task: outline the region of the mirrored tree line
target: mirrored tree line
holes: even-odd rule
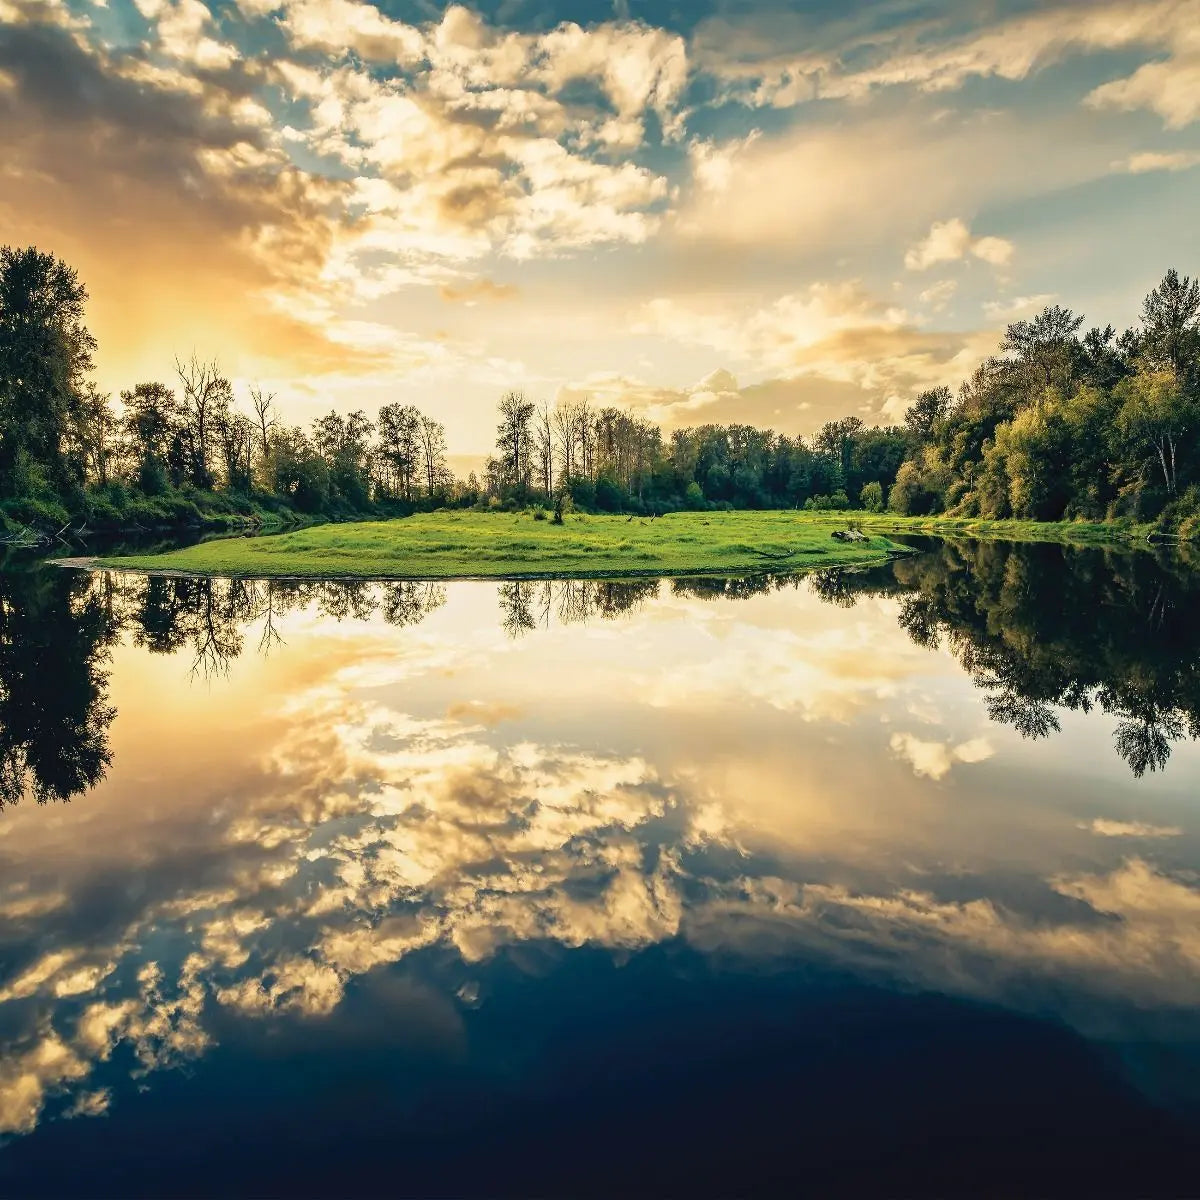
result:
[[[222,675],[246,651],[249,632],[253,651],[267,655],[284,646],[282,618],[302,608],[338,621],[380,619],[395,628],[414,627],[446,602],[446,588],[437,582],[221,579],[88,573],[33,568],[0,572],[0,809],[30,797],[40,803],[68,800],[100,783],[112,761],[107,732],[117,712],[108,698],[110,652],[123,637],[154,654],[181,655],[194,679]],[[561,580],[501,584],[498,594],[502,626],[514,638],[550,623],[571,624],[618,617],[657,594],[658,581]]]
[[[1165,768],[1175,742],[1200,738],[1200,627],[1195,620],[1200,584],[1195,565],[1176,554],[1116,553],[1100,549],[974,541],[942,542],[925,554],[897,561],[885,571],[829,572],[816,591],[831,602],[850,606],[862,595],[887,595],[899,600],[899,622],[915,643],[928,648],[947,647],[984,695],[989,717],[1034,740],[1060,732],[1062,711],[1101,712],[1115,719],[1114,747],[1136,776]]]
[[[850,608],[864,595],[895,599],[899,624],[919,646],[948,648],[982,693],[991,718],[1037,740],[1060,731],[1062,711],[1099,711],[1115,719],[1114,747],[1136,776],[1165,768],[1176,742],[1200,737],[1200,625],[1193,619],[1200,596],[1200,574],[1180,556],[992,542],[940,542],[926,553],[868,570],[669,580],[672,594],[703,600],[740,600],[779,590],[806,588],[826,603]],[[112,762],[107,733],[116,713],[107,692],[110,653],[122,636],[152,653],[180,655],[195,678],[221,674],[247,650],[265,655],[283,647],[282,618],[302,607],[339,621],[379,618],[395,628],[414,627],[447,601],[445,586],[430,582],[236,580],[32,570],[0,572],[0,809],[30,796],[39,803],[67,800],[100,782]],[[522,580],[497,584],[500,623],[513,639],[553,626],[620,619],[657,599],[664,584],[656,580]]]

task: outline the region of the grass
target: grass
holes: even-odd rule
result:
[[[1104,522],[1070,521],[1051,522],[1011,519],[991,519],[943,516],[908,517],[887,513],[855,513],[804,513],[805,517],[833,528],[843,527],[849,517],[866,532],[912,534],[930,534],[946,537],[959,537],[1085,545],[1114,545],[1145,544],[1153,526],[1122,521]]]
[[[864,543],[840,543],[830,535],[847,521],[816,520],[797,512],[674,513],[658,518],[570,514],[561,526],[521,513],[442,511],[389,521],[323,525],[271,536],[215,540],[161,554],[100,558],[89,563],[94,566],[188,574],[266,577],[434,578],[734,574],[877,563],[901,548],[882,535],[873,535]]]

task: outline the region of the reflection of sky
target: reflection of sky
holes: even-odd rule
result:
[[[463,583],[447,587],[447,603],[410,629],[296,611],[276,622],[284,642],[265,658],[249,650],[222,676],[191,678],[189,653],[155,656],[125,643],[112,661],[114,767],[105,783],[70,805],[10,809],[0,822],[4,974],[0,979],[0,1125],[29,1132],[46,1113],[103,1114],[124,1085],[113,1065],[153,1089],[157,1071],[212,1052],[229,1020],[262,1021],[282,1012],[325,1018],[362,975],[437,947],[457,961],[446,1002],[486,1006],[488,966],[500,948],[545,943],[628,954],[675,938],[711,956],[831,963],[867,976],[1048,1014],[1111,1041],[1195,1038],[1183,1012],[1200,1004],[1200,889],[1191,801],[1200,769],[1196,748],[1180,745],[1165,774],[1135,781],[1112,752],[1110,718],[1066,714],[1061,736],[1034,744],[988,722],[981,698],[949,654],[918,649],[896,625],[894,602],[870,599],[847,611],[820,602],[802,586],[735,602],[688,599],[663,586],[657,599],[618,619],[564,625],[554,616],[519,641],[504,636],[495,585]]]

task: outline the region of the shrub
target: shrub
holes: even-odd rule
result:
[[[883,494],[882,485],[877,481],[871,481],[864,485],[860,493],[859,499],[863,508],[870,512],[877,513],[883,510]]]

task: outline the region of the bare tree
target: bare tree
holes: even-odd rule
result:
[[[432,496],[447,474],[445,461],[446,443],[444,425],[425,414],[420,414],[416,430],[425,475],[426,495]]]
[[[219,420],[228,409],[232,398],[232,390],[228,379],[223,376],[216,360],[202,362],[194,352],[186,362],[175,359],[176,370],[182,386],[181,398],[186,432],[190,444],[192,482],[200,487],[211,487],[213,482],[211,467],[211,445],[218,428]]]
[[[576,449],[578,428],[576,417],[576,401],[560,398],[555,407],[553,414],[554,431],[558,441],[563,484],[568,485],[576,472]]]
[[[270,448],[270,433],[276,423],[273,411],[275,393],[271,392],[264,393],[260,387],[251,387],[250,392],[251,401],[255,412],[255,421],[260,440],[260,450],[264,465],[268,459]]]
[[[534,430],[535,449],[537,456],[542,483],[547,499],[553,495],[554,485],[554,442],[553,415],[548,403],[544,400],[535,415]]]

